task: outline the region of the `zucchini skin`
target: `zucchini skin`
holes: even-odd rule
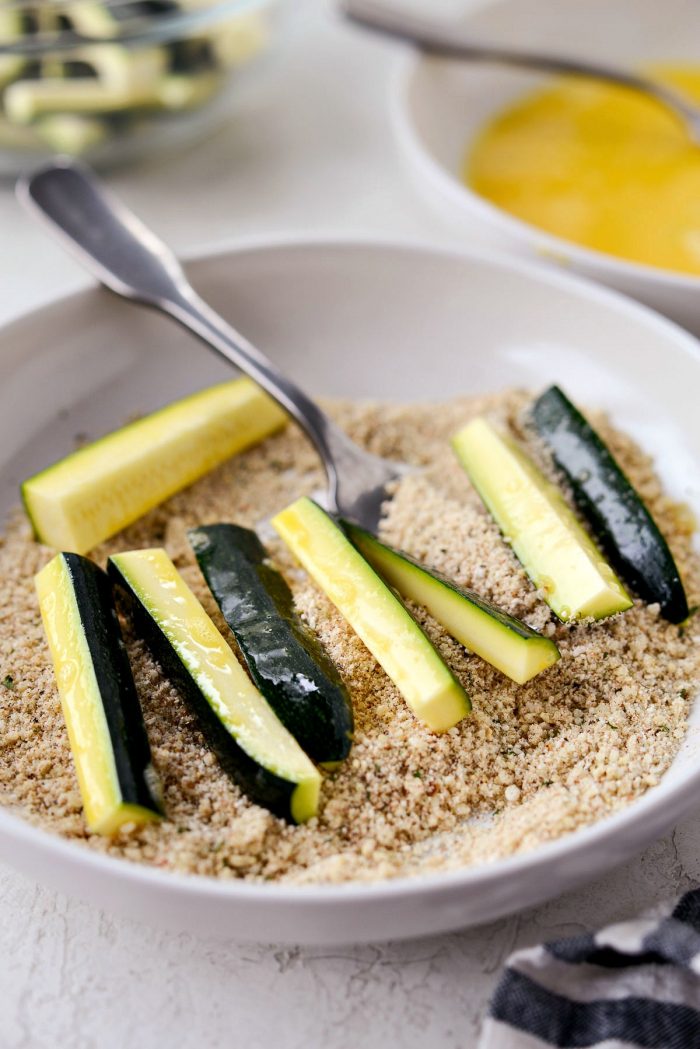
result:
[[[150,748],[143,717],[117,615],[112,587],[106,573],[91,561],[75,553],[62,553],[62,557],[69,573],[84,634],[94,669],[111,742],[119,786],[123,803],[136,805],[162,815],[162,803],[153,788],[155,779]]]
[[[681,623],[689,614],[687,599],[679,571],[667,543],[647,508],[605,444],[579,411],[557,386],[552,386],[535,401],[532,410],[532,420],[537,432],[550,449],[556,464],[565,476],[580,512],[591,528],[613,566],[628,585],[644,602],[660,604],[661,614],[672,623]]]
[[[422,604],[449,634],[471,651],[519,684],[523,684],[536,674],[523,678],[516,675],[506,659],[496,661],[483,642],[483,634],[480,645],[474,634],[470,637],[465,629],[461,635],[440,615],[440,611],[410,589],[404,587],[406,580],[388,576],[381,563],[377,563],[372,554],[372,549],[387,552],[396,564],[404,564],[416,570],[422,579],[448,591],[462,601],[464,609],[468,606],[494,628],[500,631],[500,648],[505,649],[514,636],[518,641],[547,650],[548,656],[536,673],[541,673],[560,658],[560,653],[555,643],[507,612],[492,603],[472,589],[461,586],[437,569],[425,565],[409,554],[386,543],[362,527],[342,519],[340,522],[347,536],[383,577],[391,585],[403,596]]]
[[[271,524],[302,566],[334,605],[392,681],[415,716],[432,732],[445,732],[457,724],[471,711],[471,701],[463,686],[401,600],[351,542],[336,519],[308,497],[302,497],[273,517]]]
[[[351,749],[354,723],[350,696],[336,668],[317,639],[295,610],[292,592],[281,574],[267,563],[267,552],[255,532],[238,525],[223,523],[191,529],[188,535],[201,571],[227,623],[234,635],[252,679],[282,722],[313,761],[323,764],[340,762],[347,757]]]
[[[543,635],[495,605],[472,589],[460,585],[439,570],[424,564],[405,551],[397,549],[362,527],[340,518],[340,523],[345,533],[355,546],[365,539],[385,548],[391,553],[435,580],[467,601],[493,620],[500,626],[526,641],[531,640],[542,641],[547,639]]]
[[[209,705],[189,671],[156,622],[144,607],[112,559],[108,563],[108,574],[125,595],[134,624],[168,679],[175,685],[195,717],[204,736],[226,774],[254,801],[289,822],[295,822],[292,815],[291,801],[296,785],[266,769],[247,754],[226,729]]]

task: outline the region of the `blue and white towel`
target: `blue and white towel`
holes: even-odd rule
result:
[[[616,924],[594,933],[515,952],[509,959],[492,1000],[478,1049],[626,1049],[700,1049],[700,889],[689,893],[663,915]]]

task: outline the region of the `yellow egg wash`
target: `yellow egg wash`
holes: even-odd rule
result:
[[[489,123],[472,144],[464,166],[464,180],[474,191],[511,214],[550,233],[592,249],[651,266],[693,274],[700,274],[700,146],[693,144],[679,119],[659,104],[638,92],[593,81],[568,79],[519,100]],[[700,67],[655,67],[653,74],[700,102]]]

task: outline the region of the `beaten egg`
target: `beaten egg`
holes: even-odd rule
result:
[[[641,264],[700,275],[700,146],[693,143],[680,120],[654,100],[632,90],[587,80],[566,80],[518,100],[488,123],[473,143],[464,164],[464,181],[478,194],[513,215],[552,234],[590,248]],[[664,67],[655,68],[654,75],[700,102],[700,67]]]

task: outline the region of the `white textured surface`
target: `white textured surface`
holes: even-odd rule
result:
[[[477,930],[395,945],[330,949],[292,949],[258,945],[238,946],[161,933],[123,921],[40,888],[9,871],[0,873],[0,988],[2,1049],[106,1049],[241,1045],[251,1049],[317,1049],[384,1049],[398,1045],[405,1049],[473,1049],[482,1014],[504,958],[514,947],[570,935],[626,917],[691,886],[700,877],[700,820],[680,826],[673,837],[647,850],[640,859],[582,890],[537,909]]]
[[[505,956],[515,946],[567,935],[629,916],[696,883],[700,877],[700,818],[688,821],[636,861],[579,892],[483,929],[400,945],[326,950],[229,945],[155,932],[40,888],[6,868],[0,868],[0,1049],[109,1049],[194,1046],[299,1049],[393,1046],[448,1049],[474,1046],[483,1010]],[[229,129],[173,162],[154,160],[112,178],[113,186],[180,250],[261,231],[377,232],[451,243],[451,227],[430,212],[410,184],[396,156],[383,106],[394,57],[391,47],[336,29],[322,0],[295,0],[300,10],[294,37],[279,64],[240,98]],[[20,212],[8,190],[0,191],[0,321],[80,284],[82,275]]]

